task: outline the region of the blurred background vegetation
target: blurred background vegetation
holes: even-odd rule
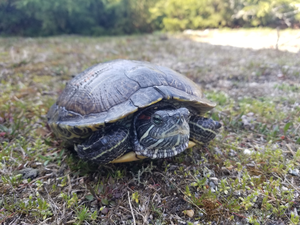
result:
[[[101,35],[112,35],[142,33],[148,33],[161,30],[166,31],[181,31],[187,29],[198,29],[228,27],[232,28],[241,27],[259,27],[263,26],[284,28],[285,27],[300,28],[300,0],[253,0],[49,0],[45,1],[37,0],[0,0],[0,34],[5,35],[38,36],[45,36],[62,34]]]

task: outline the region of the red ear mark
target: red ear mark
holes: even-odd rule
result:
[[[149,116],[144,115],[146,114],[142,114],[137,118],[143,120],[148,120],[152,118]]]

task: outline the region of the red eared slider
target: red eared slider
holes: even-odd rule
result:
[[[155,159],[175,156],[186,149],[190,141],[198,143],[207,143],[215,137],[217,130],[221,127],[221,123],[203,117],[204,113],[212,109],[216,105],[202,98],[201,90],[196,84],[184,76],[168,68],[146,62],[123,60],[114,60],[91,67],[70,80],[56,102],[51,108],[47,115],[49,124],[54,134],[68,144],[73,145],[80,158],[102,163],[119,162],[125,153],[131,152],[129,156],[139,157],[143,156]],[[131,161],[136,160],[131,158],[124,160]]]

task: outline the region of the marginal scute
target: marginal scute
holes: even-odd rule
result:
[[[139,108],[143,108],[147,106],[151,105],[162,100],[162,98],[163,96],[152,87],[146,87],[148,88],[143,88],[139,90],[131,96],[131,100],[135,106],[138,106]]]
[[[108,112],[100,112],[102,113],[91,114],[87,116],[81,117],[81,119],[75,118],[72,120],[62,121],[60,122],[61,126],[67,127],[71,126],[70,127],[76,126],[79,127],[83,127],[87,126],[91,127],[98,126],[96,125],[104,126],[104,122],[108,115]]]
[[[130,101],[126,101],[120,104],[115,106],[108,110],[108,112],[107,116],[105,120],[106,123],[110,123],[114,122],[119,119],[123,118],[133,113],[138,110],[138,107],[136,106],[129,100]]]

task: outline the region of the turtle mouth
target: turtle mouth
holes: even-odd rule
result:
[[[190,131],[188,126],[188,128],[182,127],[177,127],[176,129],[172,128],[173,131],[168,131],[164,132],[157,137],[153,137],[151,138],[158,139],[163,139],[173,137],[175,137],[179,135],[180,136],[184,136],[189,135]]]
[[[177,155],[187,149],[189,141],[189,134],[183,133],[185,134],[178,134],[178,132],[177,131],[176,135],[170,136],[166,138],[159,139],[152,145],[145,148],[139,144],[138,143],[135,147],[136,151],[136,154],[146,156],[153,159],[164,158],[172,157]]]

